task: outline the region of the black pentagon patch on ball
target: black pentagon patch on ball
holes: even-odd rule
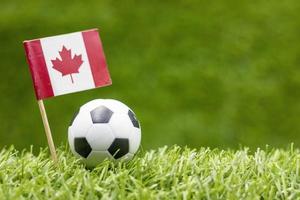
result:
[[[108,150],[111,155],[116,159],[120,158],[125,155],[129,152],[129,140],[125,138],[116,138],[111,145]]]
[[[100,106],[94,109],[90,112],[93,123],[108,123],[113,113],[111,110],[104,106]]]
[[[85,158],[87,158],[90,153],[92,150],[92,149],[85,137],[78,137],[80,138],[75,138],[74,143],[75,151],[80,155]]]
[[[139,123],[134,113],[130,110],[128,111],[128,115],[134,127],[139,128],[139,126],[140,128]]]

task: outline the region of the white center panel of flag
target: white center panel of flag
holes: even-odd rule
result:
[[[95,88],[95,85],[91,69],[86,50],[82,35],[80,32],[75,33],[45,38],[41,39],[41,45],[43,50],[44,56],[52,87],[55,96],[84,90]],[[64,46],[67,50],[71,50],[71,56],[73,59],[75,55],[79,56],[80,54],[83,62],[79,68],[79,73],[71,73],[73,74],[63,76],[61,72],[53,68],[53,64],[52,60],[58,59],[62,60],[60,53],[62,50]]]

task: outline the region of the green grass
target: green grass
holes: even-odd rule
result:
[[[292,146],[287,149],[271,149],[267,147],[263,150],[258,149],[251,153],[247,147],[236,151],[204,148],[197,150],[175,146],[171,147],[165,147],[140,153],[131,161],[127,163],[122,162],[114,163],[106,160],[93,170],[88,170],[64,148],[59,148],[59,163],[56,167],[48,157],[47,149],[41,149],[40,153],[36,156],[30,151],[17,152],[13,147],[0,151],[0,199],[88,199],[102,198],[125,199],[247,199],[293,199],[300,196],[300,180],[299,176],[300,158],[300,151]]]

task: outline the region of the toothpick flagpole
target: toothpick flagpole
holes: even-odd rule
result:
[[[43,100],[38,100],[38,103],[42,119],[46,135],[51,156],[54,162],[57,163],[57,156],[54,143],[52,137],[51,131],[48,120],[46,112],[44,105]]]

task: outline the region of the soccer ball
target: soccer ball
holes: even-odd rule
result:
[[[94,167],[105,159],[117,160],[121,159],[130,160],[138,150],[141,139],[141,130],[140,125],[133,111],[124,104],[116,100],[108,99],[96,99],[98,100],[93,100],[83,105],[75,115],[68,129],[68,139],[70,148],[74,155],[83,160],[87,166]]]

